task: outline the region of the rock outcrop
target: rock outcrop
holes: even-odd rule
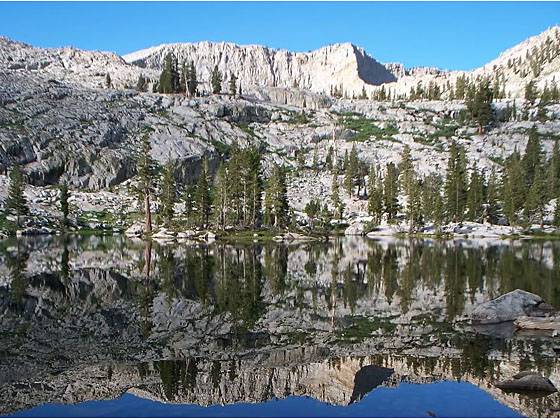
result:
[[[495,386],[506,391],[519,392],[532,392],[555,393],[557,390],[553,383],[547,378],[538,373],[529,371],[525,371],[514,375],[513,379],[497,382]]]
[[[520,289],[515,290],[490,301],[482,304],[475,308],[471,315],[473,322],[482,323],[497,323],[509,321],[513,321],[524,316],[544,316],[552,312],[550,305],[546,304],[543,299],[539,296]]]

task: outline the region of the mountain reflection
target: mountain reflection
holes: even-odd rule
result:
[[[168,245],[127,239],[121,236],[38,238],[0,242],[0,391],[7,396],[0,404],[0,414],[51,401],[69,402],[114,398],[128,390],[153,399],[202,405],[263,400],[301,394],[334,404],[350,404],[379,386],[395,386],[402,381],[424,383],[443,379],[466,380],[490,392],[499,400],[526,415],[550,415],[549,408],[559,404],[557,395],[542,399],[504,394],[491,385],[497,380],[523,369],[537,369],[546,375],[560,375],[557,365],[558,344],[553,337],[481,333],[465,322],[471,310],[480,303],[517,288],[535,292],[554,305],[560,307],[559,259],[560,243],[552,241],[433,241],[386,239],[338,238],[328,243],[286,244],[272,242],[244,244],[212,244],[188,243]]]

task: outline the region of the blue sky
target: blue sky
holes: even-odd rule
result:
[[[467,3],[413,2],[375,3],[353,2],[250,2],[168,3],[152,2],[147,3],[125,2],[80,3],[64,2],[58,3],[0,2],[0,34],[38,46],[53,47],[70,45],[85,49],[108,50],[122,54],[162,43],[209,40],[214,41],[228,41],[244,44],[260,44],[297,51],[307,51],[330,43],[350,41],[363,48],[381,62],[398,61],[408,66],[426,65],[450,69],[471,69],[493,59],[503,50],[560,22],[560,2],[481,2]]]

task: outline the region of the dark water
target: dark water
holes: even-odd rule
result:
[[[430,416],[469,417],[552,416],[560,405],[559,395],[537,396],[504,393],[492,385],[524,369],[533,369],[553,378],[560,377],[558,339],[549,335],[518,334],[507,324],[495,330],[476,330],[467,320],[476,305],[519,287],[535,293],[560,308],[560,243],[547,241],[442,241],[342,238],[326,243],[296,244],[260,243],[168,244],[148,243],[115,237],[47,238],[0,242],[0,414],[43,417],[96,416],[194,416],[417,417]]]

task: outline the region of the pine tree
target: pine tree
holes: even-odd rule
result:
[[[222,75],[220,71],[219,70],[217,65],[215,65],[211,74],[211,79],[212,93],[215,94],[220,94],[222,90],[222,85],[221,87],[222,79]]]
[[[187,83],[187,92],[190,97],[192,97],[196,96],[198,84],[196,68],[194,63],[195,62],[191,60],[189,67],[188,66],[186,85]]]
[[[217,225],[223,230],[224,230],[229,217],[230,207],[229,184],[228,180],[227,165],[223,164],[218,167],[214,183],[214,214]]]
[[[405,194],[409,195],[412,182],[415,178],[414,167],[412,162],[411,153],[409,145],[405,145],[403,151],[401,161],[399,165],[399,171],[401,182],[401,186]]]
[[[62,223],[64,228],[68,228],[68,223],[69,207],[68,200],[69,196],[68,191],[68,186],[66,182],[63,182],[60,186],[59,188],[60,192],[60,209],[63,216],[63,218]]]
[[[326,166],[328,170],[332,172],[333,170],[333,155],[334,151],[332,146],[330,146],[326,157]]]
[[[528,140],[524,155],[522,159],[522,162],[526,183],[525,183],[527,191],[533,183],[537,167],[541,166],[542,162],[542,150],[540,142],[540,137],[534,124],[529,131]]]
[[[368,211],[369,215],[373,217],[373,222],[376,224],[382,223],[381,222],[384,211],[383,179],[381,175],[376,169],[373,165],[371,166],[368,181]]]
[[[445,189],[446,212],[448,219],[459,223],[463,220],[466,203],[467,186],[466,173],[466,167],[465,152],[463,148],[453,141],[450,147],[448,163],[446,174]]]
[[[237,83],[237,77],[232,73],[230,77],[229,86],[229,91],[231,96],[236,96],[237,92],[236,81]]]
[[[145,92],[147,89],[147,81],[142,73],[140,75],[137,82],[136,89],[141,92]]]
[[[164,60],[164,67],[160,76],[158,85],[158,89],[159,93],[176,93],[180,91],[180,77],[178,69],[177,59],[172,53],[168,53]]]
[[[105,83],[107,88],[111,88],[112,86],[112,82],[109,72],[108,74],[107,72],[106,77]]]
[[[198,216],[198,221],[201,226],[208,226],[211,210],[211,199],[208,179],[209,175],[209,166],[207,158],[205,158],[202,164],[201,170],[198,178],[195,195],[195,199]]]
[[[558,140],[555,140],[551,156],[548,163],[547,172],[547,197],[549,200],[558,197],[560,188],[560,150]]]
[[[529,190],[525,204],[524,213],[526,225],[529,225],[539,220],[540,225],[543,225],[544,212],[546,203],[546,193],[543,176],[542,175],[542,170],[540,166],[538,166],[535,173],[534,181]]]
[[[196,193],[196,185],[188,185],[185,189],[183,196],[183,201],[185,206],[184,215],[186,216],[188,225],[191,225],[195,219],[196,199],[195,201]]]
[[[338,177],[338,173],[336,170],[333,174],[331,193],[331,201],[333,208],[333,212],[336,219],[340,220],[342,217],[344,209],[344,205],[340,197],[339,188]]]
[[[479,222],[483,215],[483,200],[484,184],[483,175],[479,173],[475,163],[471,169],[470,180],[467,192],[467,215],[469,221]]]
[[[29,210],[27,201],[24,195],[25,183],[22,171],[19,164],[15,164],[9,176],[9,180],[8,195],[6,201],[6,209],[11,211],[16,217],[16,223],[17,227],[20,227],[20,217],[29,214]]]
[[[526,200],[526,190],[523,167],[518,152],[516,151],[507,159],[502,181],[502,201],[505,215],[507,218],[510,225],[513,225],[517,223],[517,213],[523,206]]]
[[[530,82],[526,84],[525,88],[525,92],[524,97],[525,95],[525,100],[532,104],[535,102],[538,96],[538,91],[536,87],[535,81],[531,80]]]
[[[273,169],[265,191],[265,200],[264,204],[265,210],[265,224],[278,228],[284,228],[288,222],[289,207],[287,197],[287,189],[284,169],[281,167],[276,165]]]
[[[558,228],[559,226],[560,228],[560,198],[556,200],[556,201],[553,219],[553,225]]]
[[[150,234],[152,230],[152,223],[150,197],[153,189],[153,179],[156,173],[156,164],[151,155],[151,146],[148,133],[143,135],[139,151],[137,157],[137,173],[139,180],[139,190],[140,196],[144,201],[145,226],[144,231],[145,234]]]
[[[498,200],[498,185],[495,170],[496,169],[492,168],[490,175],[488,179],[487,194],[486,221],[492,224],[496,224],[498,220],[498,213],[499,209]]]
[[[438,197],[441,198],[441,192],[442,180],[440,176],[436,174],[430,174],[424,178],[422,185],[422,211],[423,215],[426,220],[434,221],[435,206],[435,202]]]
[[[423,222],[422,200],[421,189],[421,184],[414,174],[413,174],[410,181],[408,194],[407,213],[407,217],[409,221],[410,232],[414,231],[417,227],[421,226]]]
[[[353,196],[353,189],[356,184],[359,173],[359,169],[360,163],[355,145],[353,144],[346,166],[344,183],[346,191],[349,196]]]
[[[317,218],[321,211],[321,205],[318,199],[313,199],[308,202],[304,208],[304,211],[308,217],[311,231],[315,229],[315,219]]]
[[[399,176],[398,171],[395,165],[391,162],[386,165],[386,174],[384,180],[384,203],[385,211],[387,214],[387,219],[390,224],[395,221],[397,213],[399,209],[398,197],[399,191]]]
[[[170,159],[166,165],[165,165],[163,173],[162,189],[161,202],[162,207],[161,210],[161,215],[166,224],[172,221],[174,214],[174,207],[176,200],[176,189],[172,163]]]
[[[493,115],[492,102],[493,98],[492,89],[490,89],[488,80],[482,80],[475,90],[469,90],[466,101],[467,109],[470,114],[472,119],[477,122],[479,129],[479,133],[483,132],[485,127],[493,120]]]

